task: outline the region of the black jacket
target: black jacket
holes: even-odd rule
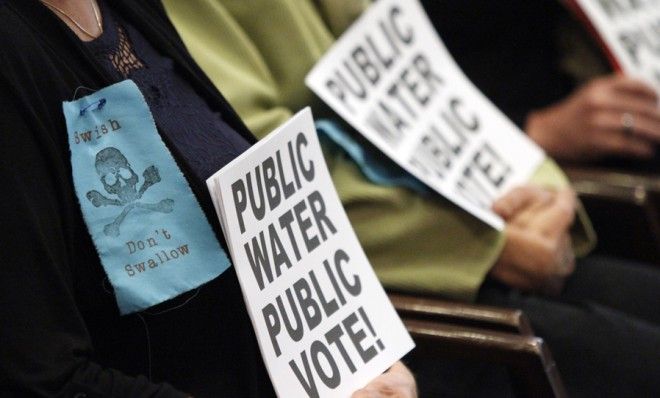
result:
[[[558,36],[560,30],[570,28],[582,33],[594,55],[600,55],[600,64],[603,70],[609,70],[606,59],[597,45],[564,5],[559,0],[471,0],[421,0],[440,36],[459,65],[474,84],[501,110],[520,127],[524,129],[528,115],[532,112],[552,105],[566,98],[578,88],[581,81],[569,75],[561,63],[565,55],[567,42],[561,45]],[[660,172],[660,145],[655,157],[649,160],[617,157],[609,157],[598,162],[599,166],[634,169],[654,173]]]
[[[571,17],[558,0],[471,0],[421,0],[440,36],[457,62],[469,78],[512,120],[523,128],[529,111],[547,106],[567,96],[574,87],[574,82],[561,70],[559,62],[560,55],[554,38],[560,22]]]
[[[77,87],[102,88],[114,82],[69,29],[37,0],[0,0],[0,396],[172,397],[267,396],[273,396],[233,268],[203,287],[197,296],[180,308],[157,315],[119,316],[115,302],[82,217],[73,186],[70,158],[61,103],[72,98]],[[175,61],[177,71],[187,78],[198,93],[238,132],[254,142],[252,136],[226,102],[191,59],[157,1],[106,0],[114,10],[136,27],[161,52]],[[189,180],[221,242],[222,238],[205,186],[200,181]],[[190,293],[149,310],[151,314],[174,308],[192,298]],[[186,165],[179,161],[180,166],[186,174]]]

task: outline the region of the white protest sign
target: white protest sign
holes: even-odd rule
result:
[[[660,92],[660,0],[569,0],[569,4],[583,17],[587,17],[587,21],[596,32],[607,49],[615,64],[625,73],[645,81]]]
[[[366,11],[318,63],[306,78],[307,85],[356,129],[393,160],[427,185],[495,228],[503,228],[503,221],[490,209],[493,201],[514,186],[526,182],[544,157],[543,153],[466,78],[440,40],[418,0],[379,0]]]
[[[278,395],[284,397],[347,397],[376,377],[413,348],[414,344],[386,295],[367,259],[347,218],[333,185],[322,154],[310,110],[306,108],[206,181],[219,215],[264,360]]]

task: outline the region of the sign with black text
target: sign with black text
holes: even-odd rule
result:
[[[311,113],[308,107],[208,179],[207,183],[222,225],[264,360],[278,395],[284,397],[308,396],[312,397],[349,396],[380,374],[413,348],[414,344],[386,295],[367,259],[347,218],[333,185],[323,157]]]
[[[660,0],[568,0],[569,4],[585,21],[595,32],[607,51],[609,56],[615,67],[627,74],[645,81],[660,92]]]
[[[379,0],[366,11],[329,51],[307,76],[306,84],[348,122],[395,162],[436,191],[495,228],[502,229],[505,223],[491,209],[492,202],[514,186],[526,182],[544,158],[544,154],[467,79],[445,48],[418,1]]]

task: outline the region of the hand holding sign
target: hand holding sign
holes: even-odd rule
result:
[[[507,285],[526,291],[539,291],[547,293],[556,293],[563,283],[563,279],[574,271],[575,260],[572,250],[569,229],[574,220],[575,214],[576,198],[574,192],[569,189],[553,192],[538,187],[524,186],[513,190],[494,204],[494,209],[507,220],[506,241],[504,249],[491,271],[491,275]]]
[[[594,32],[609,56],[616,69],[641,80],[654,87],[660,93],[660,2],[653,0],[565,0]]]
[[[438,37],[418,1],[380,0],[370,7],[311,71],[306,80],[307,85],[347,121],[393,161],[433,189],[485,222],[501,230],[504,226],[502,221],[490,208],[493,200],[515,185],[526,182],[545,155],[468,81]]]
[[[648,158],[654,155],[654,144],[660,144],[660,107],[658,107],[658,94],[648,85],[638,80],[620,75],[613,75],[592,81],[564,100],[553,106],[533,112],[528,119],[526,129],[529,136],[554,157],[567,160],[578,160],[593,159],[608,155],[618,155]]]
[[[397,362],[386,372],[378,377],[362,389],[354,393],[350,398],[417,398],[417,392],[415,380],[412,374],[401,362]]]
[[[347,396],[375,378],[413,347],[413,343],[384,292],[359,244],[332,184],[319,144],[310,111],[306,109],[213,176],[207,182],[226,237],[264,360],[276,390],[280,396]]]

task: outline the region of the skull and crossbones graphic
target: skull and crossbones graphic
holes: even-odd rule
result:
[[[154,212],[169,213],[173,211],[174,201],[170,199],[164,199],[156,203],[144,203],[139,201],[147,189],[161,181],[158,169],[153,165],[146,168],[142,174],[143,182],[138,190],[137,186],[139,179],[138,175],[134,172],[125,156],[117,149],[113,147],[108,147],[98,152],[95,159],[95,169],[105,190],[108,194],[116,196],[116,198],[107,197],[96,190],[91,190],[86,193],[86,197],[95,207],[108,206],[124,207],[113,222],[104,226],[104,235],[115,237],[120,235],[120,225],[131,211],[136,208]]]

